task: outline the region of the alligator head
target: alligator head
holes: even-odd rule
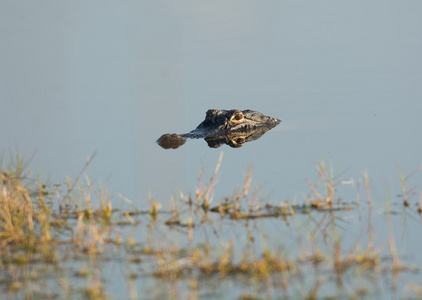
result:
[[[258,139],[267,131],[278,125],[281,121],[278,119],[263,115],[262,113],[250,110],[223,110],[211,109],[207,111],[205,119],[197,128],[188,133],[179,135],[175,134],[163,134],[156,142],[165,149],[173,148],[174,149],[184,144],[186,138],[204,138],[210,147],[219,147],[224,143],[234,147],[241,147],[245,142]]]
[[[246,132],[262,128],[272,128],[280,123],[280,120],[262,114],[262,113],[250,110],[223,110],[211,109],[207,111],[205,120],[194,130],[184,136],[194,138],[205,138],[216,137],[227,134],[232,134],[238,132]]]

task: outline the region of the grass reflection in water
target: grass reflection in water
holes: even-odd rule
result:
[[[125,298],[191,298],[239,298],[243,299],[299,297],[309,299],[320,297],[342,298],[381,295],[399,295],[403,297],[421,297],[421,282],[412,279],[417,271],[396,248],[394,230],[399,215],[420,215],[421,207],[411,197],[422,193],[409,188],[405,177],[399,168],[403,193],[403,214],[392,209],[392,202],[388,204],[380,222],[380,216],[373,213],[369,176],[365,172],[361,181],[340,181],[322,162],[316,166],[317,176],[315,181],[306,180],[310,190],[302,202],[287,200],[275,202],[265,201],[252,186],[253,171],[249,168],[242,185],[220,201],[214,199],[214,192],[218,185],[219,170],[222,160],[222,154],[209,181],[202,174],[193,196],[181,194],[173,199],[167,208],[150,196],[149,207],[138,208],[137,204],[118,193],[112,195],[104,188],[95,187],[84,173],[94,156],[88,160],[81,173],[75,181],[67,179],[65,184],[46,184],[34,178],[20,155],[16,154],[13,165],[0,171],[0,287],[9,298],[17,297],[30,299],[79,297],[94,299]],[[358,182],[354,200],[343,201],[338,192],[339,187]],[[120,198],[120,208],[112,207],[112,197]],[[386,240],[377,236],[386,231]],[[400,280],[401,275],[405,275],[406,281]]]

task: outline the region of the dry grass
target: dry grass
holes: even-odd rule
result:
[[[368,173],[364,173],[363,180],[367,197],[367,225],[352,245],[343,238],[344,231],[340,221],[344,214],[361,208],[359,191],[354,203],[344,204],[337,192],[338,187],[352,181],[341,181],[323,162],[317,165],[317,179],[313,182],[306,180],[310,190],[302,204],[292,204],[287,200],[277,204],[265,202],[252,187],[252,169],[248,169],[243,182],[232,194],[215,203],[215,192],[222,160],[220,156],[213,174],[206,184],[201,176],[194,200],[180,193],[180,199],[172,199],[169,210],[163,209],[160,202],[150,196],[148,205],[143,210],[121,194],[116,195],[130,208],[125,210],[112,207],[112,198],[105,188],[96,188],[84,172],[96,154],[88,159],[75,181],[68,179],[66,185],[49,185],[33,179],[22,157],[17,153],[13,167],[0,171],[0,284],[10,297],[22,297],[39,290],[39,298],[47,297],[109,299],[106,285],[101,266],[109,260],[124,256],[128,298],[136,299],[140,293],[135,286],[140,278],[150,277],[175,283],[167,294],[155,294],[176,299],[181,293],[176,283],[189,281],[189,296],[195,299],[203,287],[202,283],[212,282],[213,278],[235,280],[246,285],[260,286],[266,298],[275,296],[276,290],[280,290],[285,297],[294,296],[313,300],[321,296],[322,285],[334,284],[343,294],[324,295],[336,298],[365,296],[371,289],[366,285],[353,284],[356,276],[374,284],[384,275],[412,271],[399,255],[393,232],[393,216],[387,213],[388,242],[389,254],[384,253],[382,244],[376,244],[376,231],[372,222],[372,205]],[[59,270],[67,275],[60,278],[54,292],[42,290],[43,281],[48,281],[37,270],[35,264],[55,267],[47,272],[54,274]],[[85,283],[78,288],[73,287],[74,278],[66,271],[75,260],[83,262],[72,275]],[[399,168],[404,205],[409,207],[408,181]],[[290,250],[283,242],[291,234],[296,240],[295,250]],[[420,284],[409,283],[404,292],[420,293]],[[243,299],[255,297],[256,293],[242,292],[238,295]],[[353,288],[344,287],[352,281]],[[418,199],[422,204],[422,190]],[[278,228],[271,233],[268,228]]]

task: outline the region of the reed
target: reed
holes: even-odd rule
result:
[[[388,275],[396,275],[414,270],[398,252],[394,235],[394,215],[386,214],[389,253],[382,252],[383,246],[376,238],[376,223],[371,209],[377,204],[370,196],[371,187],[368,172],[363,173],[363,183],[367,197],[367,203],[360,203],[360,189],[354,203],[344,204],[337,188],[352,181],[342,181],[323,161],[316,166],[316,181],[307,181],[310,190],[302,203],[291,203],[289,199],[275,203],[264,200],[254,188],[252,168],[248,168],[242,183],[221,199],[216,199],[215,194],[223,155],[219,157],[212,176],[207,180],[201,175],[194,199],[182,193],[174,197],[167,208],[150,196],[142,203],[136,203],[119,193],[115,195],[127,209],[118,208],[105,186],[97,188],[85,173],[96,153],[87,160],[76,180],[67,179],[65,184],[49,184],[33,178],[22,155],[16,155],[10,168],[4,169],[0,161],[0,285],[10,298],[20,298],[37,292],[37,298],[52,297],[102,299],[110,299],[107,281],[103,275],[103,266],[113,260],[123,271],[128,297],[136,299],[145,292],[138,290],[137,285],[144,280],[152,280],[159,286],[169,282],[172,288],[167,291],[158,289],[152,294],[173,299],[186,294],[193,298],[199,298],[204,288],[216,279],[220,282],[231,281],[264,292],[240,291],[238,297],[246,299],[256,297],[274,298],[279,291],[287,298],[294,297],[308,299],[327,297],[337,299],[347,297],[359,298],[369,295],[374,290],[368,283],[375,286],[388,279]],[[362,218],[363,228],[352,244],[344,238],[348,226],[346,217],[352,214],[357,215],[355,210],[367,209],[368,220]],[[399,168],[404,205],[415,189],[409,188],[408,179]],[[420,296],[420,285],[410,282],[404,287],[405,294],[413,292]],[[43,290],[44,281],[51,283],[55,279],[46,279],[44,273],[56,279],[55,291]],[[419,214],[422,206],[422,190],[419,194]],[[327,287],[335,287],[338,292],[330,294]],[[70,271],[72,264],[78,265]]]

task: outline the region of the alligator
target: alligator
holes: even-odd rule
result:
[[[209,147],[217,148],[224,144],[237,148],[241,147],[246,142],[258,139],[266,132],[279,124],[282,120],[263,115],[262,113],[248,109],[243,111],[235,109],[229,110],[225,110],[209,109],[206,113],[205,120],[199,124],[197,128],[185,134],[163,134],[156,142],[164,149],[176,149],[185,143],[187,138],[197,139],[202,138],[207,142]]]

